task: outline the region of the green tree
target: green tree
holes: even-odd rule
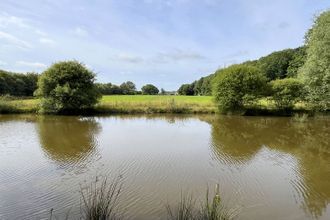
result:
[[[301,70],[300,74],[307,88],[308,94],[308,100],[313,104],[316,109],[321,110],[330,110],[330,11],[328,10],[319,15],[316,19],[312,28],[308,32],[306,37],[307,55],[306,61],[304,65]]]
[[[272,80],[286,78],[288,74],[287,71],[291,61],[293,60],[295,52],[293,49],[285,49],[287,50],[278,51],[274,52],[267,56],[260,58],[258,62],[258,65],[263,73],[264,73],[269,80]]]
[[[142,92],[142,94],[147,95],[155,95],[159,93],[159,89],[155,86],[151,84],[148,84],[146,85],[141,88]]]
[[[28,73],[24,74],[20,73],[14,73],[1,70],[0,71],[0,95],[9,94],[7,95],[16,96],[33,96],[34,91],[38,88],[37,87],[38,74],[34,73]]]
[[[41,111],[47,113],[64,113],[79,112],[79,111],[91,108],[96,104],[100,96],[100,95],[94,83],[95,79],[95,74],[86,68],[83,64],[76,61],[62,61],[54,64],[41,74],[38,83],[37,95],[41,97]]]
[[[214,81],[214,88],[213,92],[215,97],[215,101],[220,111],[225,113],[230,112],[240,111],[244,109],[245,105],[250,105],[260,97],[264,91],[266,87],[266,79],[258,68],[246,65],[234,65],[225,69],[220,70],[215,74],[217,75]]]
[[[166,92],[162,87],[160,93],[161,95],[165,95],[166,93]]]
[[[294,53],[292,58],[293,58],[289,63],[289,65],[287,69],[287,76],[290,77],[297,77],[298,73],[300,69],[304,64],[306,60],[306,48],[307,47],[304,46],[294,49]]]
[[[128,81],[123,83],[120,85],[120,89],[121,88],[124,95],[132,95],[136,93],[136,87],[134,83],[130,81]]]
[[[177,92],[178,92],[179,95],[184,95],[193,96],[194,94],[194,85],[192,84],[185,84],[181,85]]]
[[[272,94],[272,98],[275,102],[275,104],[278,109],[287,110],[291,110],[294,106],[295,103],[304,99],[305,93],[304,86],[300,80],[292,78],[288,78],[284,79],[281,79],[275,80],[271,82]]]

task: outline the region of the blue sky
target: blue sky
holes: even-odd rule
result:
[[[330,1],[326,0],[158,0],[31,0],[28,1],[0,0],[0,69],[23,72],[30,71],[41,72],[55,61],[74,59],[81,61],[97,73],[97,79],[101,82],[110,82],[118,84],[128,80],[135,82],[138,88],[147,83],[151,83],[167,90],[175,90],[183,83],[189,82],[214,72],[218,68],[243,61],[257,58],[273,51],[288,48],[292,48],[302,45],[305,32],[311,26],[314,15],[330,7]]]

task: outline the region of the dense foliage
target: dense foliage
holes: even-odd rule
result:
[[[179,91],[177,91],[179,95],[184,95],[193,96],[194,94],[194,84],[184,84],[177,90]]]
[[[330,11],[324,12],[316,19],[312,28],[308,33],[306,38],[307,52],[307,58],[305,63],[301,70],[301,76],[303,79],[308,91],[308,99],[317,109],[322,110],[326,110],[330,109]]]
[[[216,103],[218,107],[221,112],[226,112],[239,111],[243,109],[245,105],[249,105],[256,101],[261,95],[265,91],[266,83],[266,78],[263,76],[258,68],[242,64],[240,65],[234,65],[228,68],[224,69],[219,72],[214,80],[214,94]]]
[[[110,83],[96,83],[96,86],[99,92],[103,95],[118,95],[123,94],[123,90],[118,86],[114,84]]]
[[[142,92],[142,94],[147,95],[157,95],[159,93],[159,89],[155,86],[151,84],[148,84],[146,85],[141,88]]]
[[[306,48],[305,46],[294,49],[288,49],[272,53],[264,57],[261,57],[259,60],[247,61],[241,64],[252,66],[260,69],[262,74],[267,77],[268,81],[290,77],[297,77],[298,70],[303,66],[306,59]],[[184,84],[179,88],[178,93],[182,95],[212,95],[212,81],[220,71],[217,71],[216,73],[199,79],[190,84]]]
[[[136,93],[136,87],[134,83],[130,81],[126,81],[128,82],[125,82],[120,85],[120,89],[122,90],[122,94],[127,95],[132,95]]]
[[[7,72],[2,70],[0,70],[0,95],[22,96],[33,96],[34,91],[37,89],[38,74],[34,73],[30,73],[24,74]]]
[[[290,75],[296,75],[297,71],[297,69],[301,63],[299,63],[299,58],[304,59],[302,58],[304,57],[301,58],[300,55],[303,50],[304,49],[298,48],[296,49],[288,49],[271,53],[270,55],[263,57],[259,59],[257,64],[261,70],[263,74],[267,77],[270,82],[270,80],[281,79],[286,78],[289,74],[288,70],[290,70]],[[295,54],[299,53],[299,55]]]
[[[198,80],[197,80],[190,84],[184,84],[181,86],[180,87],[177,92],[181,95],[195,95],[208,96],[212,95],[212,80],[214,76],[214,74],[211,74],[211,75],[204,77],[202,77]]]
[[[272,93],[272,97],[274,101],[277,108],[280,109],[287,110],[291,110],[294,106],[294,104],[298,102],[303,100],[305,95],[304,86],[300,80],[292,78],[287,78],[285,79],[281,79],[275,80],[271,82]]]
[[[38,83],[38,87],[37,94],[42,98],[41,111],[49,113],[69,113],[91,108],[98,102],[99,94],[94,83],[95,78],[95,74],[89,70],[82,64],[76,61],[66,61],[60,62],[54,64],[41,74]]]

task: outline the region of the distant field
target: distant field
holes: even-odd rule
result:
[[[97,109],[100,112],[104,112],[111,111],[109,112],[128,113],[211,113],[215,112],[215,106],[212,101],[212,96],[172,96],[150,95],[112,95],[110,96],[103,96],[100,103],[98,104]]]
[[[107,96],[103,96],[95,108],[95,113],[105,114],[109,113],[128,114],[145,113],[143,114],[160,113],[216,113],[216,107],[211,96],[172,96],[150,95],[109,95]],[[33,113],[37,112],[39,101],[38,99],[24,99],[6,100],[0,99],[0,113]],[[274,102],[265,98],[260,100],[259,100],[257,109],[261,109],[276,110]],[[297,103],[295,106],[295,110],[308,110],[305,103]]]
[[[212,96],[172,96],[150,95],[109,95],[102,97],[100,103],[96,107],[96,111],[99,113],[214,113],[216,108],[212,101]],[[36,112],[39,103],[39,99],[17,99],[19,100],[1,101],[3,105],[9,105],[10,108],[15,109],[15,112]],[[1,102],[0,107],[1,108]]]

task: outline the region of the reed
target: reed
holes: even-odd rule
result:
[[[113,181],[109,182],[107,178],[100,180],[96,177],[95,181],[90,184],[89,186],[85,187],[81,187],[80,194],[81,192],[81,219],[90,220],[115,220],[122,219],[122,215],[120,213],[118,206],[119,198],[122,188],[122,181],[119,177]]]
[[[239,210],[237,209],[231,209],[225,206],[222,201],[220,196],[219,187],[216,183],[215,195],[210,198],[209,188],[208,190],[207,188],[205,201],[202,201],[202,205],[198,208],[195,207],[195,201],[192,196],[187,196],[181,195],[181,199],[177,206],[173,208],[167,205],[168,220],[231,220],[235,218],[238,214]]]

